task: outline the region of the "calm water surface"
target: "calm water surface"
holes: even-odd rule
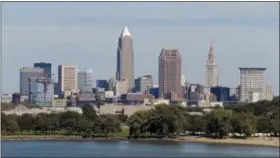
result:
[[[28,141],[18,140],[8,141],[1,141],[2,157],[279,157],[279,149],[277,148],[264,147],[246,146],[228,145],[214,144],[192,143],[157,141],[55,141],[51,140],[37,141]]]

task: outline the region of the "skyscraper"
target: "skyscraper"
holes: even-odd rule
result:
[[[119,81],[121,81],[126,78],[128,86],[128,91],[131,91],[134,87],[134,60],[133,41],[131,35],[131,34],[126,26],[125,26],[119,38],[118,44],[117,57],[117,66],[116,79]]]
[[[177,97],[182,97],[181,78],[181,72],[182,74],[181,67],[181,56],[178,49],[162,49],[162,50],[159,57],[159,77],[158,75],[159,83],[159,93],[160,97],[166,97],[169,93],[174,92],[179,96]]]
[[[77,78],[78,76],[77,83],[78,89],[83,92],[92,92],[93,84],[93,74],[92,69],[79,69],[78,71]]]
[[[38,63],[34,63],[34,67],[36,67],[44,69],[44,77],[51,78],[52,78],[52,73],[51,69],[52,69],[51,63],[40,62]]]
[[[210,46],[209,55],[208,53],[208,58],[206,66],[206,85],[210,87],[214,87],[218,85],[218,77],[217,66],[214,59],[214,51],[213,42],[211,42]]]
[[[26,97],[29,93],[29,78],[36,77],[43,77],[44,73],[44,69],[40,68],[24,67],[20,69],[20,94],[22,95],[26,95]]]
[[[75,65],[59,65],[58,68],[58,79],[59,91],[62,92],[66,90],[72,91],[76,91],[77,89],[77,70]]]
[[[249,100],[249,93],[259,93],[259,98],[260,100],[264,100],[265,98],[265,90],[264,73],[266,69],[267,68],[239,68],[240,70],[240,101],[243,102],[248,102]]]

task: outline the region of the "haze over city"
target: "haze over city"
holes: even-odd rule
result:
[[[215,60],[218,65],[219,77],[219,84],[235,88],[239,83],[239,72],[238,67],[267,67],[265,81],[273,86],[275,95],[278,95],[279,79],[279,6],[277,2],[267,3],[182,3],[107,3],[42,3],[30,2],[28,3],[2,3],[2,32],[2,71],[2,93],[11,93],[19,91],[19,68],[32,66],[33,62],[49,62],[53,64],[53,71],[57,78],[57,65],[66,63],[75,64],[81,68],[93,68],[93,79],[108,79],[115,75],[118,38],[125,24],[129,29],[132,35],[134,47],[135,77],[141,76],[145,74],[152,74],[157,85],[158,71],[158,57],[162,48],[178,48],[182,57],[182,70],[186,75],[186,80],[195,83],[205,84],[205,66],[209,51],[210,41],[214,43]]]

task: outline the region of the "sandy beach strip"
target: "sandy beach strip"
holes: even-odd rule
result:
[[[178,141],[189,142],[209,143],[227,144],[245,145],[252,145],[263,146],[278,147],[279,149],[279,137],[265,137],[267,138],[252,137],[245,139],[235,139],[231,138],[221,139],[215,139],[204,137],[186,136],[188,137],[180,137]]]

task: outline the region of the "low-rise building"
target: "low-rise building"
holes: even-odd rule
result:
[[[152,94],[148,94],[136,93],[130,93],[126,94],[122,94],[121,97],[121,102],[125,104],[143,104],[145,100],[151,101],[154,98]]]
[[[105,91],[105,96],[106,100],[108,98],[113,98],[114,96],[114,92],[112,91]]]
[[[126,94],[128,91],[128,80],[126,79],[122,79],[124,80],[118,81],[116,83],[114,89],[114,94],[117,96],[121,96],[122,94]]]
[[[83,112],[81,108],[77,107],[49,107],[31,108],[26,108],[28,107],[21,105],[19,105],[14,108],[14,109],[2,111],[4,114],[9,115],[19,115],[19,116],[24,114],[28,114],[35,115],[42,113],[48,114],[53,113],[59,113],[63,112],[70,111],[76,112],[82,114]]]
[[[198,102],[197,107],[206,108],[210,107],[211,106],[209,101],[203,100],[199,101]]]
[[[211,102],[210,105],[210,107],[223,107],[223,102]]]
[[[138,111],[144,111],[149,110],[154,108],[154,106],[138,105],[121,105],[111,104],[108,104],[100,106],[99,113],[102,114],[119,114],[123,113],[125,115],[130,116],[134,113]]]
[[[17,105],[21,103],[21,97],[20,93],[13,93],[12,98],[12,103]]]
[[[1,98],[1,102],[4,103],[11,103],[12,101],[12,95],[8,94],[2,94]]]
[[[169,105],[170,103],[170,101],[166,99],[160,98],[159,99],[155,99],[151,101],[152,105],[166,104]]]
[[[54,99],[52,105],[56,107],[65,107],[67,104],[67,100],[65,99]]]
[[[258,102],[260,99],[259,93],[257,92],[249,92],[248,95],[248,102],[251,103]]]

